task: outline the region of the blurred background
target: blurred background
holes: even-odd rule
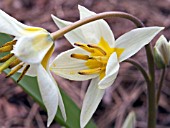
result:
[[[73,22],[79,20],[78,5],[79,4],[97,13],[108,11],[120,11],[127,12],[141,19],[146,26],[163,26],[167,28],[162,32],[169,41],[170,37],[170,0],[98,0],[25,0],[0,0],[0,8],[23,23],[29,25],[42,27],[46,29],[50,32],[54,32],[58,29],[51,19],[51,13],[62,19],[71,21]],[[106,90],[106,93],[96,112],[93,117],[94,122],[96,123],[98,128],[121,128],[122,123],[129,112],[133,110],[137,116],[137,128],[146,128],[147,115],[146,110],[147,105],[146,98],[146,84],[143,77],[137,69],[128,63],[122,62],[118,77],[115,82],[110,88]],[[33,101],[31,97],[24,92],[21,88],[10,79],[5,79],[5,74],[1,74],[0,79],[0,128],[46,128],[46,113]],[[158,109],[157,128],[170,128],[170,83],[170,76],[168,68],[166,75],[161,95]],[[60,86],[74,101],[80,108],[84,97],[89,81],[80,82],[70,81],[54,75]],[[116,38],[135,27],[132,23],[126,20],[118,18],[111,18],[107,20]],[[65,38],[60,38],[56,43],[56,49],[53,58],[63,51],[70,49],[72,47]],[[144,48],[133,57],[132,58],[141,63],[143,67],[147,70],[146,58]],[[49,128],[61,128],[55,121]],[[156,78],[158,83],[161,71],[157,69]],[[154,45],[155,41],[154,39],[151,45]]]

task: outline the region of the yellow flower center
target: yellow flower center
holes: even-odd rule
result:
[[[111,48],[106,40],[105,41],[103,37],[101,37],[100,42],[97,44],[89,44],[75,43],[76,46],[78,46],[83,49],[91,53],[90,55],[76,54],[72,54],[71,57],[78,59],[86,60],[85,65],[90,69],[84,70],[79,71],[79,74],[83,75],[98,74],[100,75],[100,79],[102,79],[105,75],[106,67],[108,60],[110,56],[113,52],[116,52],[118,59],[123,52],[124,50],[124,48]]]
[[[1,58],[0,59],[0,63],[4,63],[0,66],[0,73],[4,70],[8,68],[12,69],[7,75],[6,77],[9,77],[16,73],[16,72],[22,68],[23,68],[23,67],[25,63],[18,59],[14,54],[10,53],[6,55]],[[14,40],[9,42],[8,42],[4,44],[4,45],[0,47],[0,53],[6,52],[10,52],[13,48],[13,44],[14,45],[16,44],[16,40]],[[30,66],[31,65],[26,65],[22,72],[17,81],[18,83],[21,80],[28,70]]]

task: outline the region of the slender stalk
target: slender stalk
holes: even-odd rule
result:
[[[148,128],[155,128],[156,126],[156,108],[155,84],[155,78],[154,63],[153,54],[149,43],[145,47],[147,58],[148,65],[149,71],[149,73],[150,83],[147,79],[148,83],[147,81],[148,99]],[[55,40],[62,36],[68,32],[76,28],[88,23],[96,20],[108,18],[115,17],[124,18],[129,20],[133,22],[138,28],[143,27],[145,27],[143,23],[137,18],[134,16],[127,13],[119,12],[106,12],[98,14],[97,14],[87,18],[78,21],[73,24],[66,27],[55,32],[51,34],[54,40]]]
[[[150,85],[150,80],[148,75],[146,71],[144,69],[139,63],[132,59],[128,59],[122,62],[127,62],[135,66],[142,74],[148,85],[149,83]]]
[[[54,40],[58,39],[58,38],[63,36],[66,33],[74,29],[83,25],[91,22],[96,20],[108,18],[115,17],[123,18],[127,19],[131,21],[138,27],[144,27],[143,23],[137,18],[134,16],[127,13],[121,12],[103,12],[105,13],[100,13],[86,18],[78,21],[74,22],[74,24],[67,26],[66,27],[59,30],[55,32],[54,32],[51,34]]]
[[[156,117],[157,109],[155,89],[155,67],[153,54],[151,49],[150,45],[146,45],[145,47],[147,58],[148,65],[150,78],[151,80],[150,84],[147,84],[148,104],[148,128],[155,128],[156,126]]]
[[[164,78],[165,76],[166,68],[163,68],[161,75],[161,76],[158,87],[157,98],[157,105],[159,102],[160,96],[162,87],[163,85]]]

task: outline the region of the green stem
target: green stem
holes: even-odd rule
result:
[[[137,62],[132,59],[128,59],[122,62],[127,62],[133,65],[141,72],[147,83],[148,84],[150,84],[150,80],[148,74],[147,73],[141,65]]]
[[[157,98],[157,105],[158,103],[160,98],[161,90],[162,88],[165,75],[166,68],[163,68],[161,75],[161,76],[158,87]]]
[[[146,45],[145,47],[147,58],[148,65],[149,69],[150,80],[151,80],[150,84],[147,84],[148,98],[148,128],[155,128],[156,126],[156,117],[157,109],[155,89],[155,70],[154,59],[152,51],[150,45]]]
[[[148,128],[155,128],[156,126],[156,108],[155,84],[155,80],[154,61],[152,51],[149,43],[145,47],[147,58],[148,66],[149,70],[149,74],[150,82],[147,82],[148,97]],[[66,27],[55,32],[51,34],[54,40],[55,40],[62,36],[68,32],[76,28],[88,23],[96,20],[103,19],[107,18],[114,17],[124,18],[129,20],[133,22],[138,28],[143,27],[145,27],[143,23],[137,18],[134,16],[127,13],[119,12],[105,12],[103,13],[97,14],[92,16],[78,21],[73,24]]]

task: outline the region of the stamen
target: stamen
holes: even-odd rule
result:
[[[6,43],[3,45],[2,46],[2,47],[11,45],[15,45],[17,41],[15,40],[11,41],[10,41]]]
[[[15,54],[9,54],[1,58],[0,59],[0,63],[2,63],[6,61],[14,55]]]
[[[79,71],[78,73],[81,75],[88,75],[100,73],[100,72],[104,69],[100,67],[98,68],[91,69],[83,70]]]
[[[6,78],[10,77],[11,76],[23,67],[24,64],[25,63],[21,64],[16,67],[7,74]]]
[[[103,56],[92,56],[88,58],[90,59],[94,59],[101,62],[106,62],[107,64],[108,58],[109,57]]]
[[[14,60],[9,66],[9,68],[13,68],[14,67],[20,63],[22,62],[22,60],[21,62],[18,58]]]
[[[89,56],[88,55],[78,54],[71,54],[71,57],[74,58],[78,59],[87,60],[89,59]]]
[[[4,63],[0,66],[0,73],[4,70],[9,67],[9,66],[16,58],[17,57],[13,56],[10,58]]]
[[[12,50],[13,48],[13,46],[11,45],[7,45],[9,46],[0,47],[0,52],[8,52]]]
[[[26,66],[23,71],[19,77],[17,81],[17,83],[21,80],[28,70],[30,66],[31,65],[26,65]]]
[[[94,53],[94,50],[90,48],[85,44],[77,42],[78,43],[75,43],[73,44],[91,53]]]
[[[96,49],[104,55],[108,54],[102,49],[102,48],[97,45],[93,44],[88,44],[87,46],[91,48],[92,48]]]

